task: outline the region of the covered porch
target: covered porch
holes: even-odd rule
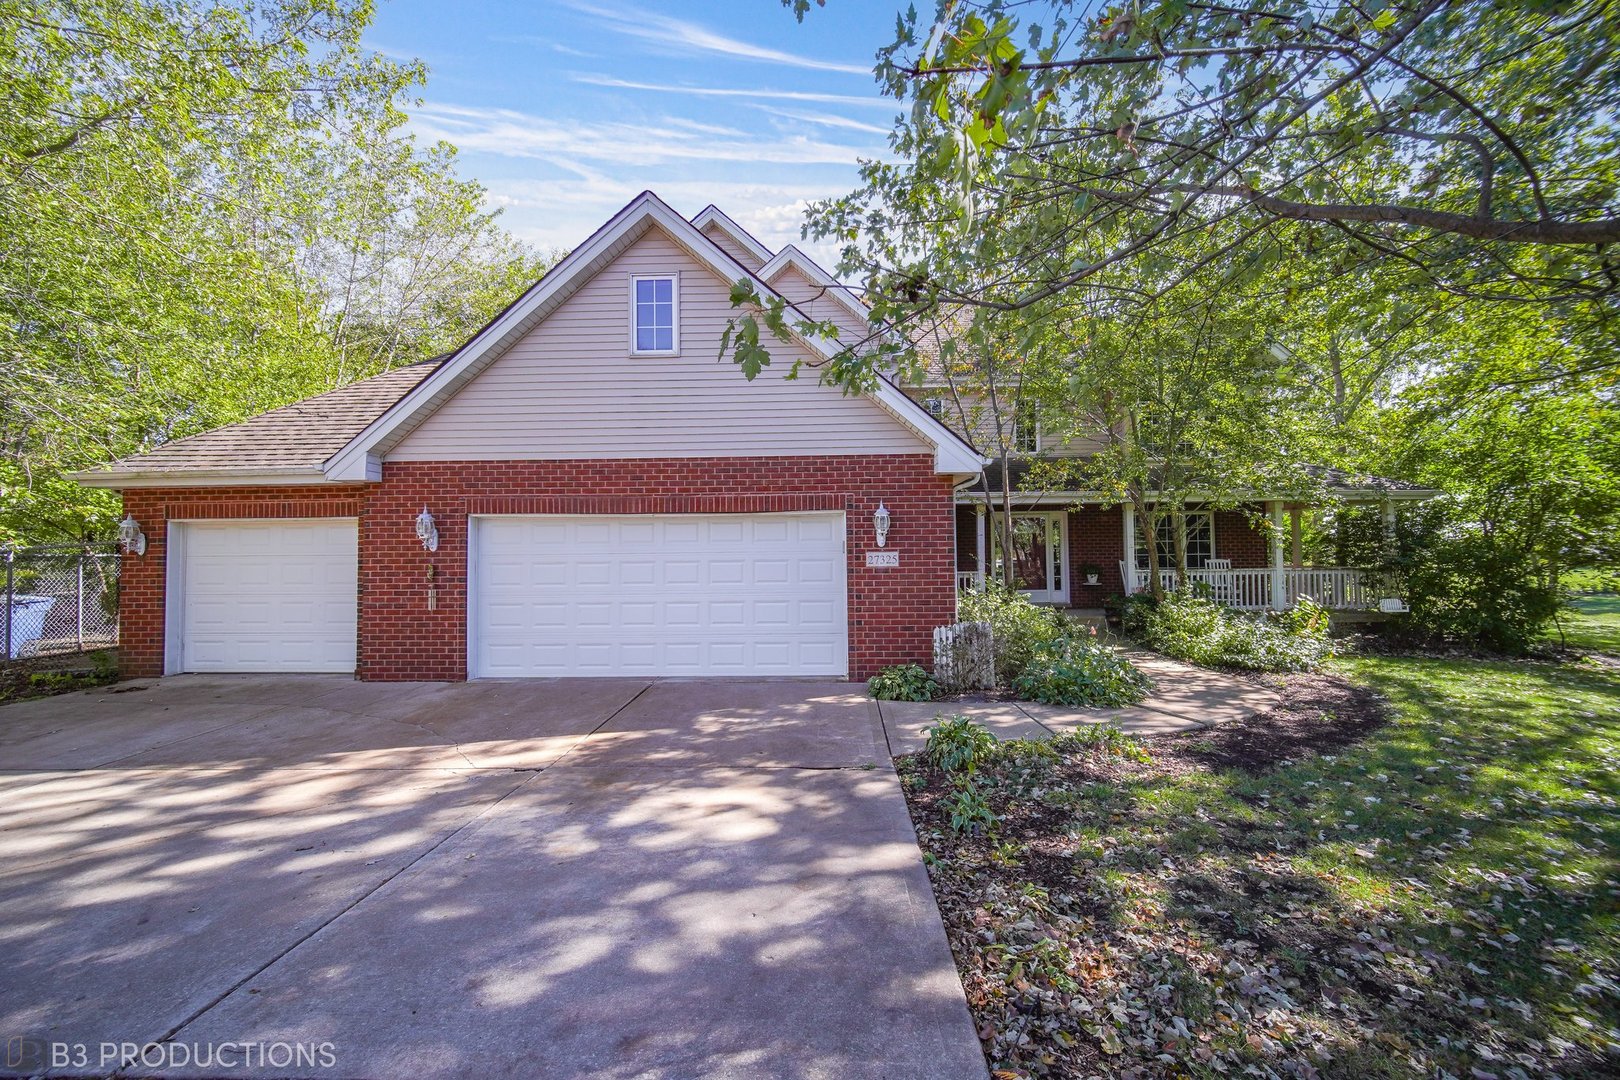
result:
[[[1280,500],[1259,500],[1230,510],[1191,505],[1183,512],[1188,585],[1233,608],[1258,611],[1287,609],[1306,597],[1336,612],[1390,610],[1401,597],[1385,595],[1384,576],[1356,566],[1312,565],[1306,561],[1301,524],[1307,504]],[[1150,591],[1147,546],[1129,506],[1086,502],[1083,493],[1016,493],[1013,500],[1013,531],[1010,556],[1015,580],[1034,602],[1095,611],[1110,597]],[[994,517],[981,491],[963,493],[957,507],[957,592],[982,588],[987,576],[1000,576],[1004,562]],[[1338,492],[1344,503],[1378,506],[1386,529],[1393,528],[1397,502],[1428,497],[1429,493],[1412,487]],[[1176,589],[1175,542],[1168,517],[1159,523],[1159,575],[1164,590]]]

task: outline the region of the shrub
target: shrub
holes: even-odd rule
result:
[[[988,622],[992,627],[998,680],[1005,683],[1025,668],[1037,649],[1062,638],[1064,630],[1062,618],[1055,610],[1035,605],[1023,594],[999,584],[990,584],[984,589],[965,593],[960,601],[959,619],[964,622],[979,621]]]
[[[949,814],[950,826],[953,832],[979,835],[993,830],[998,820],[984,795],[968,776],[959,777],[955,791],[945,799],[944,806]]]
[[[1141,606],[1139,637],[1161,653],[1201,665],[1271,672],[1313,670],[1331,651],[1326,610],[1305,598],[1288,612],[1254,616],[1221,606],[1205,597],[1173,592],[1158,603]]]
[[[997,741],[994,735],[981,725],[964,716],[956,715],[949,717],[938,717],[935,724],[926,729],[926,741],[922,756],[928,763],[948,773],[962,772],[971,774],[995,752]]]
[[[1411,611],[1404,621],[1406,630],[1425,642],[1458,644],[1472,649],[1511,654],[1525,654],[1537,640],[1544,626],[1556,615],[1563,602],[1562,591],[1528,553],[1508,549],[1476,534],[1434,539],[1407,571],[1406,596]]]
[[[903,664],[883,668],[869,680],[868,688],[872,697],[882,700],[905,701],[930,701],[940,695],[940,685],[918,664]]]
[[[1146,695],[1150,686],[1147,678],[1114,648],[1096,642],[1094,636],[1066,638],[1039,648],[1026,667],[1014,680],[1013,687],[1021,698],[1054,705],[1119,707],[1140,702]]]

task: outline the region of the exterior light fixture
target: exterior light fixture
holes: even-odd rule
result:
[[[876,543],[879,548],[885,547],[891,521],[891,514],[880,499],[880,505],[873,514],[873,523]]]
[[[132,553],[143,557],[147,549],[147,539],[136,520],[128,514],[118,527],[118,539],[125,554]]]
[[[431,552],[437,550],[439,543],[439,534],[433,517],[425,506],[423,510],[415,520],[415,530],[417,538],[421,540],[424,549]]]

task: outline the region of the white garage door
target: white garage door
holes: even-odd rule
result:
[[[177,671],[304,672],[348,672],[356,669],[357,525],[355,519],[171,523],[171,618],[178,612],[179,624],[170,628],[170,668]]]
[[[470,664],[473,676],[660,675],[843,675],[848,670],[843,517],[842,513],[786,514],[750,515],[483,517],[474,519]]]

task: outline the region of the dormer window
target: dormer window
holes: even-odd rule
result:
[[[661,275],[632,275],[631,280],[631,353],[638,355],[675,355],[679,353],[678,306],[678,274]]]

